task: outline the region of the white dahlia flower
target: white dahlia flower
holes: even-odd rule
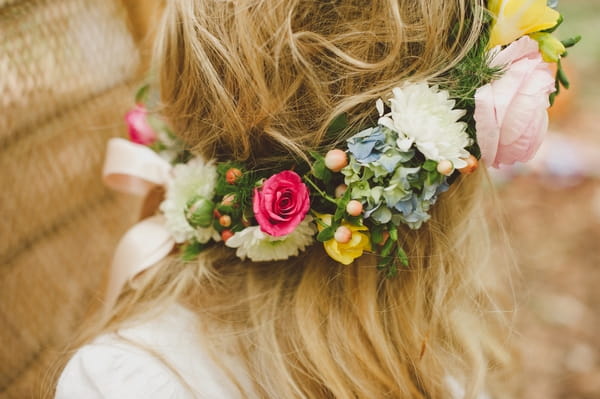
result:
[[[255,262],[266,261],[285,260],[292,256],[296,256],[308,246],[313,243],[316,230],[312,216],[307,215],[303,221],[288,235],[276,237],[267,234],[261,231],[259,226],[248,227],[241,231],[236,233],[226,241],[225,245],[232,248],[237,248],[236,255],[243,260],[247,258]]]
[[[164,213],[166,220],[166,226],[171,232],[174,238],[177,243],[182,243],[190,240],[196,238],[198,242],[205,243],[212,239],[217,241],[221,238],[218,233],[213,227],[203,228],[193,228],[188,222],[185,216],[185,208],[188,201],[192,198],[198,195],[209,199],[213,199],[217,176],[217,169],[213,162],[206,163],[202,158],[197,157],[184,164],[177,164],[173,169],[173,178],[167,186],[166,197],[160,206],[160,210]]]
[[[401,151],[407,151],[414,144],[421,153],[428,159],[436,161],[448,160],[452,162],[455,168],[461,168],[467,165],[465,160],[470,154],[464,149],[472,143],[466,131],[466,123],[457,121],[466,114],[466,110],[454,109],[455,101],[449,98],[449,93],[435,86],[431,87],[425,83],[408,83],[400,87],[393,89],[393,97],[389,100],[391,112],[381,117],[378,123],[399,133],[397,144]]]

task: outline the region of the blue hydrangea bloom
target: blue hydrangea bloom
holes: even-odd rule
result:
[[[385,141],[386,140],[385,135],[381,127],[377,125],[377,127],[366,129],[358,133],[347,140],[349,152],[357,159],[355,160],[363,164],[378,161],[386,144]]]
[[[400,213],[396,215],[395,221],[396,223],[401,222],[407,224],[412,229],[416,229],[420,228],[422,224],[430,219],[430,216],[427,212],[431,203],[422,200],[414,194],[410,199],[397,203],[395,207]]]

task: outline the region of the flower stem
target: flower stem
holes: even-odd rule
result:
[[[322,197],[328,201],[336,205],[337,205],[337,201],[333,198],[328,195],[315,184],[309,177],[305,175],[304,178],[305,181],[318,192],[321,196]]]

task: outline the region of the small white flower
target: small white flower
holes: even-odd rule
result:
[[[408,84],[393,89],[393,96],[390,100],[391,113],[381,117],[378,123],[397,132],[399,136],[397,144],[400,150],[404,151],[414,143],[418,150],[428,159],[438,161],[447,160],[452,162],[455,168],[461,168],[467,165],[465,160],[469,155],[465,148],[472,143],[466,131],[467,125],[459,120],[467,111],[453,108],[456,102],[450,99],[447,91],[439,90],[437,86],[430,87],[425,83]]]
[[[220,237],[217,231],[212,227],[195,229],[190,225],[186,219],[184,211],[187,203],[190,199],[197,195],[212,199],[214,195],[214,191],[217,179],[217,169],[213,162],[206,163],[202,158],[197,157],[184,164],[178,164],[173,169],[173,178],[167,186],[166,197],[160,206],[160,210],[164,213],[166,220],[166,226],[171,232],[176,242],[181,243],[188,241],[195,238],[201,243],[205,243],[212,239],[218,241]]]
[[[248,227],[241,231],[236,233],[226,241],[225,245],[232,248],[237,248],[236,255],[243,260],[247,258],[255,262],[266,261],[285,260],[292,256],[296,256],[308,246],[313,243],[316,230],[312,216],[307,215],[303,221],[288,235],[277,237],[271,236],[261,231],[259,226]]]

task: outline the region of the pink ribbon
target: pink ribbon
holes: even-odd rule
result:
[[[104,308],[106,313],[111,310],[123,288],[127,282],[132,283],[134,277],[166,257],[173,249],[175,242],[172,236],[165,226],[164,216],[154,216],[141,221],[128,230],[119,242],[112,261]],[[170,181],[172,166],[149,148],[120,138],[109,139],[103,171],[103,179],[106,185],[118,191],[141,196],[147,195],[151,189],[157,186],[164,186]]]

